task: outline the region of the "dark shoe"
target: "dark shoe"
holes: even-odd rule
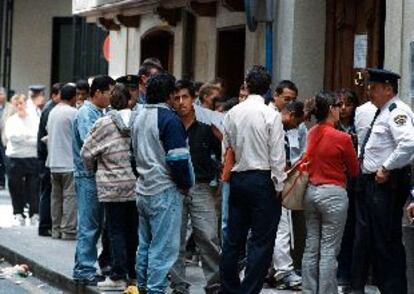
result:
[[[339,286],[338,289],[338,294],[350,294],[352,291],[351,287],[349,285],[345,285],[343,286]]]
[[[61,234],[61,239],[64,240],[76,240],[76,234],[64,233]]]
[[[205,293],[208,294],[219,294],[221,291],[221,285],[219,284],[215,284],[211,285],[207,286],[209,287],[205,287]]]
[[[264,288],[275,288],[277,284],[277,282],[275,276],[274,276],[276,272],[274,269],[275,268],[270,268],[264,280]]]
[[[189,289],[191,285],[187,283],[171,283],[170,288],[171,286],[172,291],[171,294],[186,294],[190,293]]]
[[[108,265],[102,268],[100,268],[101,274],[104,276],[109,276],[111,272],[111,266]]]
[[[90,279],[74,279],[78,285],[83,286],[97,286],[98,282],[101,282],[105,280],[105,277],[101,275],[97,275]]]
[[[172,290],[171,294],[185,294],[185,293],[176,289]]]
[[[46,229],[48,230],[39,230],[38,233],[39,236],[49,237],[53,235],[52,234],[50,229]]]

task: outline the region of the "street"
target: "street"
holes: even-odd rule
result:
[[[1,272],[7,271],[13,266],[5,261],[0,261],[0,294],[24,294],[28,293],[39,294],[46,294],[44,293],[53,294],[57,294],[64,293],[63,291],[49,285],[45,282],[40,280],[35,277],[31,276],[27,277],[22,277],[15,274],[11,275],[6,275]]]

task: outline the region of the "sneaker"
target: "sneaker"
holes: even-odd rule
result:
[[[277,283],[276,288],[278,290],[301,290],[302,280],[302,278],[293,271],[291,272],[280,279],[277,279]]]
[[[15,225],[20,226],[25,226],[25,216],[22,214],[16,214],[14,217]]]
[[[113,280],[108,277],[104,280],[106,281],[98,282],[97,285],[99,290],[106,291],[123,291],[127,286],[127,284],[125,280]]]
[[[30,225],[34,226],[38,226],[39,222],[39,216],[38,214],[34,214],[30,219]]]
[[[349,285],[345,285],[343,286],[338,286],[338,294],[350,294],[352,291],[351,287]]]

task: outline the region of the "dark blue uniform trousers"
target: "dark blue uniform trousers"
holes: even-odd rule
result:
[[[405,251],[402,242],[402,220],[403,208],[410,189],[410,179],[409,170],[405,169],[392,171],[390,179],[386,183],[378,184],[375,180],[375,174],[365,175],[360,176],[357,186],[357,194],[355,198],[356,208],[356,228],[354,244],[352,268],[351,285],[356,293],[362,293],[367,280],[370,265],[373,265],[375,282],[382,294],[407,294],[406,267]]]
[[[38,231],[39,235],[49,235],[52,226],[51,222],[51,187],[52,189],[51,180],[51,176],[50,169],[45,166],[45,162],[43,160],[40,165],[40,189],[39,212],[39,224]]]
[[[263,285],[264,279],[271,262],[278,223],[280,218],[281,210],[280,200],[276,196],[276,192],[271,177],[270,171],[248,171],[244,172],[232,173],[230,187],[228,229],[228,236],[224,241],[220,266],[220,271],[222,287],[222,293],[229,293],[248,294],[259,293]],[[238,262],[240,257],[240,253],[246,246],[246,241],[249,234],[247,257],[247,261],[244,280],[240,283]]]

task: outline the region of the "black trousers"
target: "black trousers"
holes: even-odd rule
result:
[[[51,231],[51,187],[51,178],[50,169],[45,166],[45,162],[41,161],[40,164],[40,190],[39,213],[39,225],[38,232],[40,235],[47,234],[50,229]]]
[[[39,173],[39,162],[37,158],[14,158],[10,157],[7,161],[8,163],[8,169],[9,189],[12,200],[13,210],[13,214],[22,214],[24,211],[24,207],[26,203],[26,199],[28,199],[29,205],[29,217],[30,217],[39,212],[39,186],[40,182]]]
[[[124,279],[128,276],[129,279],[136,279],[136,273],[135,268],[137,245],[138,214],[135,201],[129,201],[127,202],[105,202],[104,206],[109,232],[109,238],[111,243],[112,255],[112,264],[110,277],[114,280]]]
[[[271,177],[270,171],[248,171],[246,172],[232,173],[230,187],[228,229],[228,237],[224,241],[220,266],[220,273],[223,293],[253,294],[260,293],[263,286],[264,279],[271,262],[276,234],[281,212],[281,206],[280,201],[277,197]],[[240,258],[240,253],[246,246],[247,236],[250,231],[247,252],[247,261],[244,281],[240,282],[238,262]]]
[[[406,260],[404,248],[402,241],[402,220],[403,208],[410,189],[410,178],[409,169],[393,170],[388,182],[379,185],[375,180],[375,175],[362,175],[359,179],[357,185],[357,194],[355,199],[356,207],[356,228],[353,255],[351,285],[354,290],[362,293],[367,280],[370,265],[373,265],[375,282],[382,294],[407,294],[406,266]]]
[[[5,182],[6,168],[6,164],[7,160],[5,154],[5,148],[1,142],[0,143],[0,186],[6,187],[5,186]]]
[[[106,216],[105,210],[104,208],[103,216],[101,234],[101,238],[102,250],[98,257],[98,263],[101,270],[108,266],[111,266],[112,263],[111,258],[111,242],[109,234],[109,227]]]

